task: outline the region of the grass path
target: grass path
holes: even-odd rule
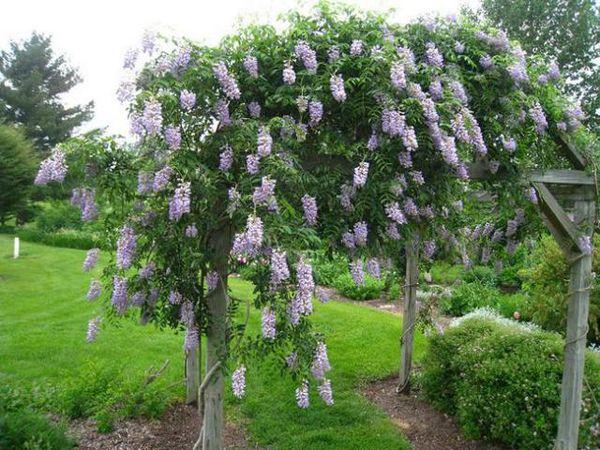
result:
[[[12,261],[12,239],[0,234],[0,372],[3,382],[18,385],[48,384],[60,387],[65,380],[77,376],[82,367],[91,364],[116,366],[126,372],[129,377],[142,379],[149,366],[159,366],[168,358],[172,364],[159,381],[166,386],[183,378],[182,335],[150,326],[142,327],[131,321],[123,321],[117,326],[105,327],[93,345],[85,344],[86,322],[100,311],[99,305],[86,302],[84,298],[91,277],[99,273],[85,274],[80,269],[86,253],[79,250],[59,249],[23,241],[21,258]],[[334,388],[335,406],[325,407],[313,389],[311,393],[311,406],[307,411],[295,407],[294,382],[269,361],[249,369],[247,395],[243,401],[237,401],[227,393],[227,414],[234,419],[243,419],[252,439],[262,446],[279,449],[406,449],[411,447],[387,416],[358,394],[358,388],[369,380],[384,377],[398,370],[400,322],[396,316],[354,304],[333,302],[324,305],[317,304],[314,319],[318,329],[325,335],[333,368],[330,374]],[[237,297],[251,296],[252,286],[243,280],[231,279],[231,288]],[[419,334],[416,339],[416,357],[423,353],[424,340]],[[173,394],[175,400],[183,398],[183,387]],[[255,314],[252,318],[253,327],[257,325],[258,318]]]

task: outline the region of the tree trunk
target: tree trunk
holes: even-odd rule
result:
[[[410,386],[410,374],[412,363],[414,328],[416,317],[416,300],[418,277],[418,251],[419,237],[416,233],[407,241],[406,248],[406,273],[404,293],[403,318],[403,324],[401,342],[401,351],[400,374],[398,389],[398,393],[405,393],[409,392]]]
[[[199,360],[200,348],[194,348],[187,352],[185,356],[186,384],[186,404],[195,404],[198,399],[198,393],[200,373],[200,362]]]
[[[592,255],[577,253],[570,270],[570,293],[568,301],[568,308],[567,327],[563,375],[561,389],[561,403],[557,439],[554,447],[558,450],[577,450],[580,414],[582,399],[582,391],[589,308],[589,287],[591,282],[592,260]],[[576,219],[583,220],[589,225],[594,221],[594,203],[587,201],[577,201],[575,207]]]
[[[224,380],[223,369],[225,365],[227,354],[227,329],[226,315],[228,298],[227,290],[228,261],[231,245],[231,231],[228,224],[222,229],[216,233],[211,243],[214,254],[214,270],[219,274],[219,280],[217,288],[209,294],[207,299],[210,322],[207,332],[206,347],[206,376],[210,377],[207,381],[203,394],[203,401],[204,407],[203,422],[202,449],[207,450],[223,450],[223,435],[224,421],[223,410]],[[218,368],[211,373],[211,369],[217,364]]]

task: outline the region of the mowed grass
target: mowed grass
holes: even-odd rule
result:
[[[182,335],[170,330],[160,330],[153,326],[139,326],[134,321],[124,320],[116,326],[105,326],[94,344],[86,344],[85,339],[87,320],[100,313],[100,305],[84,300],[90,278],[99,275],[100,268],[88,275],[80,270],[86,252],[22,242],[21,258],[12,260],[12,237],[0,235],[0,373],[4,382],[20,386],[49,385],[58,388],[91,364],[106,367],[115,367],[127,374],[127,378],[143,380],[149,367],[158,367],[168,358],[172,363],[157,382],[167,387],[183,379]],[[369,380],[388,376],[398,370],[400,325],[399,317],[353,304],[332,302],[324,305],[317,304],[314,316],[315,325],[325,336],[333,369],[329,373],[334,389],[335,405],[327,408],[317,395],[315,386],[311,386],[311,407],[305,411],[296,408],[294,393],[296,384],[269,360],[248,368],[247,396],[241,401],[234,400],[228,389],[226,412],[232,420],[243,419],[252,440],[261,446],[279,449],[406,449],[411,447],[386,416],[362,397],[357,390]],[[230,285],[235,297],[244,298],[252,295],[252,284],[232,277]],[[425,344],[423,336],[416,337],[416,354],[421,356]],[[183,387],[170,388],[174,401],[183,398]],[[253,313],[250,328],[258,329],[259,316]]]

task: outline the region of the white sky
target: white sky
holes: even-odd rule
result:
[[[145,30],[149,29],[166,34],[183,35],[194,40],[211,44],[215,44],[225,35],[233,31],[237,23],[252,21],[264,22],[275,20],[277,15],[297,6],[298,0],[103,0],[98,1],[72,0],[17,0],[3,3],[0,19],[0,48],[6,49],[10,40],[26,38],[34,31],[52,35],[55,52],[64,54],[72,65],[78,68],[84,81],[67,96],[67,102],[85,103],[91,100],[95,101],[95,117],[82,128],[108,127],[109,132],[127,134],[128,126],[126,112],[116,99],[115,92],[123,74],[122,66],[123,56],[127,49],[138,45]],[[436,13],[444,15],[458,12],[462,5],[477,6],[480,0],[345,0],[345,2],[370,10],[387,11],[395,7],[394,20],[404,22],[425,14]],[[309,0],[302,3],[306,6],[313,5],[317,1]]]

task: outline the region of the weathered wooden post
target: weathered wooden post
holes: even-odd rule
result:
[[[20,251],[20,241],[19,237],[15,237],[14,239],[13,258],[16,259],[19,257]]]
[[[405,393],[409,391],[410,387],[410,375],[412,364],[414,329],[416,317],[416,303],[418,279],[418,269],[419,253],[418,249],[419,241],[419,237],[416,231],[406,244],[406,273],[404,291],[403,320],[403,324],[401,340],[401,358],[399,382],[397,390],[400,393]]]
[[[198,393],[200,374],[200,347],[189,350],[185,356],[186,394],[186,404],[195,404],[198,400]]]

